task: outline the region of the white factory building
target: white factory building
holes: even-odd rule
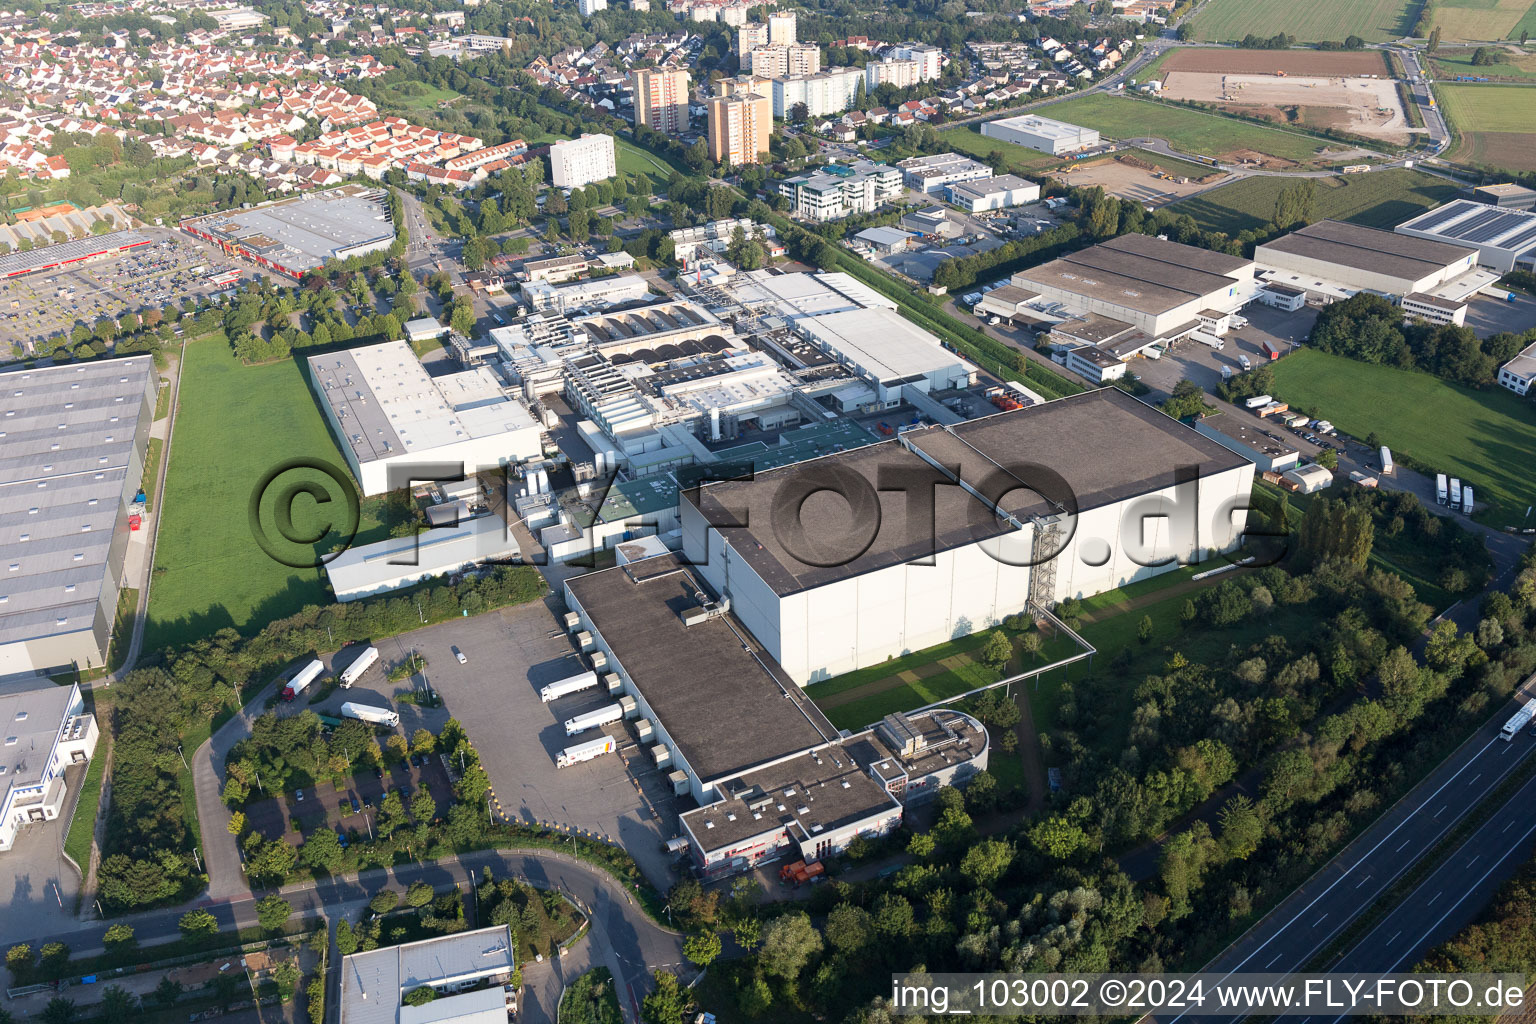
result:
[[[1037,201],[1040,196],[1040,185],[1011,174],[1005,174],[965,183],[950,184],[946,190],[951,203],[971,213],[979,213],[1013,207]]]
[[[529,281],[521,285],[522,293],[532,309],[539,311],[554,310],[562,313],[586,307],[598,308],[641,300],[649,294],[649,283],[640,275],[616,275],[593,278],[564,285],[557,285],[545,280]]]
[[[518,963],[509,926],[500,925],[355,953],[342,957],[339,1024],[505,1024],[517,1010],[514,990],[510,982]],[[404,1002],[407,994],[422,988],[432,989],[435,997],[417,1006]]]
[[[548,149],[551,168],[551,184],[556,187],[571,189],[615,177],[616,171],[615,141],[612,135],[584,133],[578,139],[553,143]]]
[[[1219,319],[1252,299],[1257,290],[1253,261],[1132,232],[1013,275],[1011,282],[1028,305],[1042,312],[1045,323],[1053,319],[1052,333],[1111,348],[1124,359],[1158,340],[1176,338],[1200,328],[1202,320]]]
[[[1395,228],[1396,234],[1476,249],[1476,264],[1504,274],[1516,269],[1530,271],[1536,268],[1536,212],[1525,209],[1512,209],[1459,198],[1405,222]]]
[[[467,509],[460,509],[457,521],[434,526],[422,533],[347,548],[324,566],[337,602],[347,602],[414,585],[480,565],[509,560],[519,555],[519,546],[503,518],[493,514],[471,518]]]
[[[899,827],[906,805],[932,795],[942,786],[963,784],[989,763],[986,728],[966,713],[945,709],[894,715],[846,737],[808,699],[696,569],[668,552],[566,580],[569,629],[590,637],[589,652],[602,654],[610,680],[609,699],[620,692],[630,701],[638,732],[650,746],[640,755],[668,774],[674,793],[690,795],[702,806],[679,815],[679,830],[697,869],[710,878],[781,860],[817,861],[841,853],[856,837],[879,837]]]
[[[1110,388],[957,424],[908,430],[896,439],[685,493],[680,507],[684,554],[794,683],[804,686],[989,627],[1014,613],[1123,586],[1239,544],[1254,468],[1251,462],[1120,391]],[[906,522],[907,498],[889,490],[895,479],[925,481],[933,497],[933,528]]]
[[[955,153],[941,153],[927,156],[917,156],[902,160],[897,165],[902,169],[904,181],[907,187],[926,193],[937,193],[954,184],[991,178],[994,174],[989,166],[971,158]]]
[[[1099,131],[1031,114],[1025,114],[984,123],[981,127],[981,134],[986,137],[996,139],[1054,155],[1074,153],[1100,144]]]
[[[1477,269],[1478,250],[1468,245],[1453,244],[1325,219],[1255,247],[1254,261],[1265,270],[1264,279],[1311,291],[1320,283],[1399,297],[1415,293],[1435,294],[1454,299],[1466,296],[1445,292],[1460,279],[1469,280],[1468,291],[1474,291],[1493,279],[1464,278]]]
[[[375,495],[409,485],[411,469],[426,464],[461,466],[465,476],[541,455],[540,427],[522,402],[508,393],[488,366],[432,378],[406,342],[396,341],[309,357],[310,382],[364,495]]]
[[[87,713],[78,683],[60,687],[45,679],[0,683],[0,721],[5,744],[0,747],[0,853],[12,849],[25,825],[59,818],[67,799],[65,771],[69,766],[87,763],[95,750],[99,731],[93,715]]]

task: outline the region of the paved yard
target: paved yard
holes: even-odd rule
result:
[[[22,828],[12,849],[0,855],[0,902],[6,909],[0,920],[14,927],[0,926],[0,936],[10,939],[47,934],[55,927],[74,922],[81,875],[63,857],[63,843],[69,824],[69,813],[78,797],[86,769],[83,765],[66,768],[66,813],[52,821],[27,825]]]
[[[1220,381],[1222,365],[1232,366],[1234,374],[1241,371],[1238,355],[1247,355],[1255,367],[1267,359],[1260,346],[1263,340],[1275,341],[1283,351],[1305,340],[1319,312],[1313,307],[1306,307],[1294,313],[1286,313],[1258,303],[1251,303],[1241,312],[1251,323],[1239,331],[1231,331],[1224,337],[1225,347],[1220,353],[1188,338],[1179,342],[1159,360],[1135,359],[1129,368],[1157,393],[1154,398],[1158,400],[1168,395],[1180,379],[1188,378],[1211,392]]]
[[[1476,297],[1469,304],[1465,323],[1481,337],[1505,331],[1521,333],[1536,324],[1536,298],[1515,292],[1514,302],[1502,301],[1489,297]]]

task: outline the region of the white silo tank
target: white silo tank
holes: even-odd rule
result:
[[[620,467],[619,460],[619,453],[615,450],[609,449],[605,455],[605,468],[608,473],[617,473]]]
[[[594,455],[594,467],[596,475],[602,475],[605,471],[605,452],[596,452]]]

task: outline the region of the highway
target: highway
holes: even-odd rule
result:
[[[1536,740],[1527,729],[1511,743],[1498,738],[1503,724],[1525,699],[1536,696],[1535,674],[1476,733],[1340,853],[1202,971],[1222,978],[1238,972],[1289,973],[1304,969],[1448,834],[1481,800],[1536,751]],[[1374,972],[1412,963],[1415,956],[1448,937],[1480,909],[1483,898],[1529,854],[1529,843],[1536,831],[1536,783],[1527,783],[1505,808],[1430,875],[1384,923],[1348,951],[1343,969]],[[1188,1015],[1166,1013],[1146,1018],[1170,1024]],[[1239,1021],[1241,1014],[1226,1017],[1202,1016],[1201,1021]],[[1475,850],[1478,860],[1467,866]]]

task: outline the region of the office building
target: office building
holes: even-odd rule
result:
[[[782,180],[779,184],[779,193],[789,199],[796,214],[817,221],[835,220],[851,213],[869,213],[877,209],[882,203],[899,198],[903,193],[902,172],[898,167],[860,160],[850,164],[832,164],[818,170]]]
[[[0,577],[0,678],[103,667],[116,619],[132,525],[130,506],[141,484],[159,377],[149,355],[0,373],[4,414],[0,421],[0,559],[6,570]]]
[[[552,186],[563,188],[576,188],[614,177],[616,173],[615,141],[612,135],[584,133],[577,139],[553,143],[549,152]]]
[[[769,141],[772,128],[772,102],[768,96],[749,92],[711,98],[708,103],[708,152],[711,160],[736,166],[757,163],[769,152]]]
[[[1101,135],[1095,130],[1030,114],[1025,114],[984,123],[981,128],[981,135],[1055,155],[1071,153],[1099,145]]]
[[[411,469],[427,463],[461,465],[465,476],[541,455],[540,428],[523,403],[505,392],[493,371],[486,367],[438,376],[429,375],[406,341],[395,341],[308,357],[309,376],[322,408],[363,494],[370,496],[409,486]]]
[[[0,685],[0,721],[5,743],[0,748],[0,852],[12,850],[26,825],[57,819],[65,808],[67,792],[65,774],[67,767],[88,763],[98,742],[98,727],[93,715],[87,713],[78,682],[63,686],[44,680],[15,680]]]
[[[689,128],[689,72],[684,69],[653,69],[637,69],[632,75],[634,98],[634,122],[637,126],[644,125],[657,132],[668,135],[678,135]]]
[[[927,193],[942,193],[949,185],[991,178],[993,173],[990,167],[978,161],[960,154],[948,152],[925,156],[912,157],[899,161],[897,165],[902,169],[905,183],[908,187]]]

